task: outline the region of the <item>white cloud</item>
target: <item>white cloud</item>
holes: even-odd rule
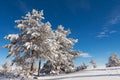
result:
[[[24,12],[29,11],[29,10],[25,3],[21,0],[17,0],[19,5],[17,5],[21,10],[22,11]]]
[[[114,30],[113,30],[108,33],[112,34],[118,32]]]
[[[110,37],[108,35],[104,34],[105,35],[100,34],[99,35],[95,36],[99,38]]]
[[[104,25],[106,27],[107,27],[118,24],[120,23],[120,15],[113,15],[115,16],[111,16],[113,17],[109,19]]]
[[[81,53],[80,56],[86,58],[93,57],[91,56],[87,53]]]
[[[108,27],[116,24],[119,24],[120,22],[120,5],[117,5],[113,7],[113,8],[106,18],[107,18],[107,22],[106,20],[105,25],[106,26]]]
[[[100,35],[105,35],[107,33],[105,32],[100,32]]]
[[[110,20],[110,24],[112,25],[117,24],[120,20],[120,16],[115,16],[114,18]]]
[[[111,9],[111,11],[106,18],[107,18],[106,22],[105,22],[103,26],[102,24],[103,27],[101,33],[100,31],[96,37],[102,38],[112,36],[110,35],[114,34],[118,32],[116,30],[118,29],[115,29],[114,25],[119,24],[120,24],[120,6],[118,5],[114,7],[112,11]],[[114,27],[114,31],[113,29]]]
[[[107,28],[104,28],[102,32],[98,32],[100,33],[95,37],[102,38],[109,37],[111,35],[117,32],[116,30],[111,30]]]
[[[104,28],[102,32],[98,32],[100,33],[95,37],[103,38],[104,37],[108,37],[108,34],[107,34],[109,30],[106,28]]]

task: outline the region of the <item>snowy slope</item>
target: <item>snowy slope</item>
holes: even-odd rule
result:
[[[38,79],[42,80],[40,79],[45,80],[120,80],[120,68],[99,68],[95,69],[89,69],[82,71],[77,72],[68,74],[56,76],[47,76],[41,77]]]
[[[93,69],[89,69],[77,72],[73,73],[66,74],[62,74],[58,76],[42,76],[37,79],[40,80],[120,80],[120,67],[107,68],[99,67],[100,68]],[[0,80],[8,80],[10,79],[6,79],[1,77]],[[32,77],[28,79],[24,79],[27,80],[33,80]],[[14,79],[17,80],[21,80],[19,79]]]

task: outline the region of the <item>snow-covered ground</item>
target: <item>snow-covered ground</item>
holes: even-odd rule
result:
[[[58,76],[42,76],[37,79],[42,80],[120,80],[120,67],[107,68],[99,67],[100,68],[93,69],[89,69],[77,72],[73,73],[66,74],[62,74]],[[0,78],[0,80],[8,80],[10,79]],[[34,79],[30,79],[30,78],[27,80],[32,80]]]
[[[45,76],[38,78],[41,80],[120,80],[120,67],[108,68],[98,67],[100,68],[94,69],[89,69],[82,71],[77,72],[68,74],[56,76]]]

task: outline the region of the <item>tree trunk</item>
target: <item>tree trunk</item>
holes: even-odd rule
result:
[[[34,67],[34,59],[32,63],[31,64],[31,68],[30,73],[31,77],[33,75]]]
[[[34,61],[35,63],[34,58],[31,64],[30,75],[32,76],[34,72]],[[34,52],[33,54],[33,52],[35,51],[32,51],[32,59],[33,57]]]
[[[38,76],[40,76],[40,72],[41,64],[41,60],[39,60],[39,64],[38,71]]]

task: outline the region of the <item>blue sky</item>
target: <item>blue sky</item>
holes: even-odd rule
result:
[[[78,43],[75,44],[74,49],[79,50],[80,50],[84,53],[83,57],[81,57],[75,60],[75,64],[80,66],[81,62],[85,62],[89,63],[90,59],[94,59],[98,64],[99,65],[103,65],[107,62],[108,58],[112,53],[116,53],[120,54],[120,7],[120,0],[4,0],[0,2],[0,28],[0,64],[1,64],[7,59],[5,58],[8,53],[8,50],[1,47],[4,45],[8,42],[3,39],[4,36],[13,33],[18,33],[18,30],[13,27],[17,24],[15,24],[14,21],[18,19],[21,19],[21,16],[24,16],[28,11],[32,11],[32,9],[43,10],[44,10],[44,14],[45,20],[50,22],[52,24],[52,28],[55,29],[56,29],[59,24],[62,24],[65,28],[66,29],[70,28],[72,33],[69,37],[71,37],[77,39],[78,39]]]

